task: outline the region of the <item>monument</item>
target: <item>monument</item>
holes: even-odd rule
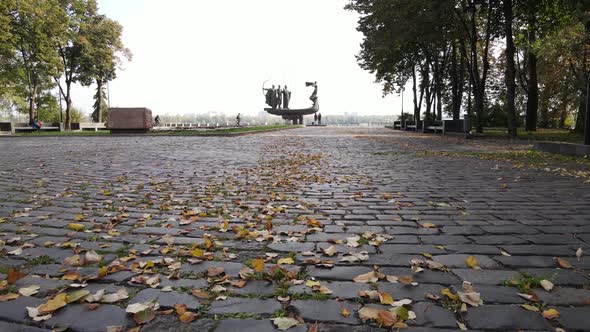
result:
[[[285,120],[291,121],[293,125],[303,124],[303,116],[317,113],[319,111],[318,92],[317,82],[306,82],[307,87],[313,86],[314,88],[313,92],[309,99],[313,102],[312,107],[300,109],[290,109],[289,104],[291,97],[291,93],[286,86],[282,89],[280,89],[280,84],[276,90],[274,85],[270,88],[265,88],[263,82],[263,88],[266,104],[270,106],[269,108],[264,108],[264,110],[270,114],[280,116]]]

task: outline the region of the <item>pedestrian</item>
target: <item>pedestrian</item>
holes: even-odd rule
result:
[[[314,124],[316,124],[318,120],[318,114],[316,113],[314,113]]]
[[[241,114],[239,112],[236,118],[237,125],[239,128],[241,119]]]

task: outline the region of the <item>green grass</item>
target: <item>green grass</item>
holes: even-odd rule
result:
[[[568,130],[560,129],[539,129],[536,131],[525,131],[519,128],[518,133],[518,139],[524,140],[543,141],[555,141],[577,143],[581,143],[583,140],[583,134],[579,133],[575,133]],[[483,136],[488,137],[507,138],[508,136],[506,128],[485,128]]]
[[[181,130],[161,131],[153,132],[150,134],[159,135],[187,136],[220,135],[246,133],[259,131],[276,130],[292,128],[298,128],[301,126],[283,125],[273,125],[269,126],[259,126],[251,127],[233,128],[223,129],[201,130]]]
[[[139,134],[137,135],[172,136],[201,136],[224,135],[247,133],[260,131],[277,130],[302,127],[301,126],[285,125],[271,125],[269,126],[257,126],[251,127],[233,128],[202,130],[172,130],[152,131],[146,134]],[[15,136],[33,137],[70,136],[107,136],[112,134],[107,130],[102,130],[100,131],[75,131],[53,132],[38,132],[16,133]]]
[[[55,131],[48,131],[30,132],[16,133],[15,136],[35,137],[40,136],[40,137],[55,136],[101,136],[110,135],[110,131],[104,130],[98,131],[65,131],[61,132]]]

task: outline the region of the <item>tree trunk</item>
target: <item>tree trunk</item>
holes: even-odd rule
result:
[[[460,114],[460,104],[458,109],[457,104],[458,82],[459,82],[457,68],[456,48],[456,44],[453,40],[451,48],[452,55],[451,53],[451,78],[452,112],[453,120],[459,120]]]
[[[29,123],[35,118],[36,108],[36,101],[37,89],[35,85],[32,90],[29,99]]]
[[[414,120],[416,124],[419,119],[420,114],[420,110],[418,106],[417,87],[417,78],[416,76],[415,65],[412,71],[412,80],[413,84],[412,88],[413,94],[414,114]]]
[[[71,128],[71,107],[72,103],[71,98],[71,84],[66,82],[66,94],[65,98],[66,104],[66,109],[65,130],[70,132]]]
[[[476,133],[483,133],[484,123],[484,103],[485,87],[481,86],[480,88],[473,87],[474,101],[474,109],[476,117]]]
[[[527,101],[526,118],[525,131],[536,131],[539,103],[539,93],[537,67],[537,57],[530,49],[527,58],[527,63],[529,79],[527,83],[527,88],[528,96]],[[528,24],[529,28],[528,35],[528,40],[530,45],[534,44],[536,40],[536,31],[535,33],[536,20],[535,16],[531,14]]]
[[[98,111],[97,117],[97,121],[98,123],[102,123],[102,105],[103,97],[102,95],[103,83],[102,79],[97,79],[97,104],[97,113]]]
[[[507,89],[506,111],[508,126],[508,133],[509,137],[513,138],[517,137],[517,128],[515,106],[515,92],[516,88],[515,77],[515,62],[514,58],[515,50],[513,38],[513,32],[512,25],[513,21],[512,4],[512,0],[503,0],[505,21],[506,47],[506,65],[505,78]]]
[[[576,117],[575,132],[577,133],[584,133],[585,127],[585,121],[586,105],[587,93],[588,93],[586,84],[581,84],[580,87],[579,99],[578,110],[577,119]]]

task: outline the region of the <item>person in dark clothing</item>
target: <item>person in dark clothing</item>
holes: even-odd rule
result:
[[[30,120],[30,125],[33,129],[39,131],[42,125],[42,123],[40,121],[39,122],[36,116],[34,119]]]
[[[321,114],[318,114],[318,124],[321,124],[321,118],[322,118]]]

